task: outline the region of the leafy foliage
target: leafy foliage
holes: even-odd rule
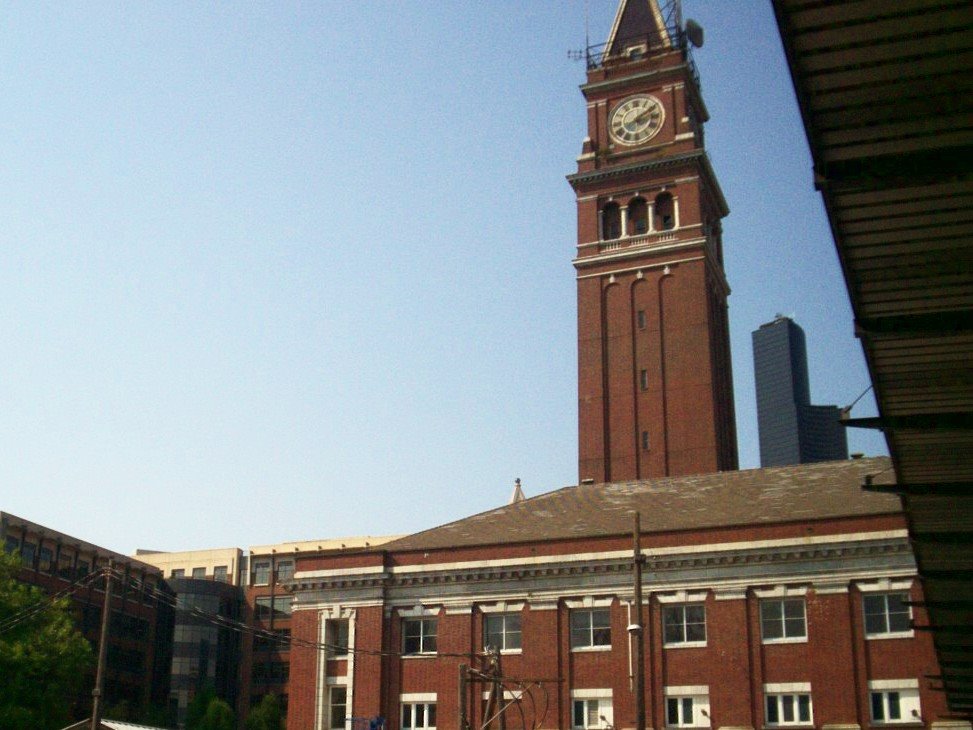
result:
[[[42,590],[19,581],[16,576],[20,568],[19,558],[0,551],[0,623],[43,603],[49,606],[10,627],[0,635],[0,722],[0,730],[56,730],[67,724],[72,702],[78,695],[87,670],[93,662],[93,649],[76,628],[65,599],[51,603]]]
[[[282,708],[276,694],[265,694],[258,705],[252,708],[246,722],[246,730],[285,730],[285,725]]]
[[[221,699],[216,699],[211,700],[202,719],[202,721],[196,730],[235,730],[236,724],[234,712],[228,703]]]

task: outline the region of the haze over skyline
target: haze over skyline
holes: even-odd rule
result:
[[[585,133],[584,65],[566,57],[584,44],[585,3],[324,3],[312,5],[6,6],[0,26],[0,179],[7,194],[0,203],[0,428],[4,445],[0,509],[119,552],[241,546],[352,535],[414,532],[504,504],[518,476],[528,497],[577,482],[577,426],[574,199],[568,182]],[[806,330],[812,402],[847,405],[870,384],[820,196],[813,188],[807,145],[769,2],[685,0],[683,13],[705,27],[705,46],[694,53],[710,118],[705,143],[731,211],[724,230],[741,469],[759,467],[750,332],[781,311]],[[591,0],[587,10],[592,43],[606,39],[617,0]],[[851,430],[849,451],[886,454],[880,434]],[[856,417],[875,413],[870,394],[855,407]]]

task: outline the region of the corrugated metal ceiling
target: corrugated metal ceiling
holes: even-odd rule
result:
[[[933,684],[944,688],[951,711],[964,717],[973,714],[973,334],[973,4],[965,0],[772,0],[804,121],[815,167],[815,182],[825,202],[881,414],[875,423],[886,432],[906,510],[930,612],[930,624],[943,670]]]

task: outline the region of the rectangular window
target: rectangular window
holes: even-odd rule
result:
[[[872,721],[876,724],[916,724],[922,722],[918,687],[918,680],[874,680],[869,682],[869,696]]]
[[[403,619],[403,653],[408,654],[432,654],[436,652],[436,642],[437,618],[425,618],[421,619]]]
[[[611,698],[598,698],[576,699],[572,700],[572,728],[582,730],[611,727],[612,718],[612,703]]]
[[[641,369],[639,377],[639,384],[640,390],[644,391],[648,390],[649,385],[648,380],[648,374],[646,369]]]
[[[347,709],[347,688],[343,686],[332,686],[329,693],[330,715],[330,723],[329,727],[333,730],[342,729],[346,727]]]
[[[867,637],[872,637],[902,634],[911,634],[911,610],[907,604],[908,598],[908,593],[863,594],[863,600],[865,631]]]
[[[401,726],[403,730],[420,729],[434,730],[436,726],[436,704],[427,702],[407,702],[402,704],[402,721]]]
[[[74,557],[72,554],[62,551],[58,557],[58,567],[57,572],[58,576],[66,580],[72,580],[74,577],[74,572],[73,565]]]
[[[35,544],[28,542],[24,542],[22,548],[21,557],[23,566],[29,568],[33,568],[36,548]]]
[[[205,579],[206,575],[206,571],[205,567],[197,567],[192,569],[192,579]]]
[[[295,568],[293,560],[282,560],[277,563],[277,581],[283,581],[293,578]]]
[[[228,582],[228,569],[226,565],[222,566],[214,566],[214,580],[218,582]]]
[[[15,554],[19,552],[20,546],[20,539],[17,537],[11,535],[7,535],[5,539],[5,550],[6,552]]]
[[[270,576],[270,561],[255,561],[253,564],[253,585],[265,585],[269,584]]]
[[[184,569],[172,569],[170,578],[183,578],[185,574]]]
[[[570,614],[570,643],[572,649],[602,647],[611,647],[610,610],[606,609],[590,609],[572,610]]]
[[[290,633],[290,629],[277,629],[271,634],[267,633],[254,635],[253,648],[254,652],[279,651],[286,651],[289,649]],[[178,625],[175,631],[179,631]],[[214,642],[217,637],[214,634]]]
[[[666,700],[666,706],[667,726],[673,727],[686,726],[692,726],[694,715],[694,701],[692,697],[668,697]]]
[[[803,598],[777,600],[777,599],[760,601],[760,609],[762,637],[765,642],[807,639],[805,602]]]
[[[698,604],[694,605],[666,606],[663,609],[664,641],[665,645],[705,645],[706,639],[705,606]]]
[[[637,325],[638,329],[645,329],[646,325],[646,318],[644,310],[637,310]]]
[[[269,619],[273,613],[274,619],[284,619],[289,618],[292,612],[292,608],[293,596],[288,595],[286,596],[260,596],[255,599],[255,614],[258,619]]]
[[[806,693],[792,694],[765,694],[766,725],[773,726],[808,725],[812,724],[811,695]]]
[[[53,554],[52,549],[41,546],[39,552],[39,558],[38,571],[48,573],[52,572],[53,564]]]
[[[650,446],[649,431],[645,430],[641,432],[641,446],[643,451],[648,451]]]
[[[521,614],[511,613],[507,614],[489,614],[484,617],[484,646],[497,648],[502,651],[521,649]]]
[[[325,642],[327,646],[327,655],[331,657],[344,656],[348,654],[349,640],[349,619],[328,619],[325,628]]]

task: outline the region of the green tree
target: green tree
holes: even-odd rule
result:
[[[17,580],[20,560],[11,554],[0,552],[0,686],[0,730],[57,730],[68,723],[72,701],[77,698],[93,659],[93,649],[76,628],[66,599],[51,602],[41,589]]]
[[[221,699],[215,698],[209,703],[201,724],[198,730],[235,730],[236,724],[234,712],[228,703]]]
[[[265,694],[257,706],[253,707],[246,721],[246,730],[285,730],[285,725],[281,706],[276,694]]]
[[[216,699],[216,694],[213,686],[208,684],[197,691],[188,705],[186,719],[186,730],[203,730],[202,724],[208,708],[211,702]]]

